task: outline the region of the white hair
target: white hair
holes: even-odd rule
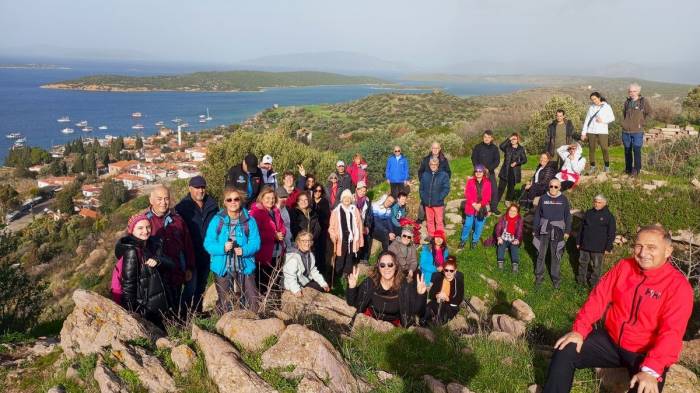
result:
[[[634,82],[629,85],[629,89],[631,89],[636,90],[641,92],[641,85],[635,82]]]
[[[606,203],[608,202],[607,198],[602,194],[599,194],[594,197],[594,200],[598,200],[602,201]]]

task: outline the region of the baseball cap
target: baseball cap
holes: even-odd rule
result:
[[[345,167],[346,166],[344,162],[345,161],[339,160],[338,160],[336,164],[336,167],[341,166]]]
[[[362,188],[367,188],[366,182],[362,180],[360,182],[359,180],[356,187],[357,189]]]
[[[273,160],[271,156],[269,155],[265,155],[262,159],[262,164],[272,164]]]
[[[203,177],[198,175],[193,177],[189,180],[189,186],[197,188],[201,187],[205,187],[207,186],[206,181]]]

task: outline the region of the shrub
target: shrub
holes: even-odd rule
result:
[[[683,138],[665,142],[655,146],[651,150],[649,154],[645,155],[646,163],[651,169],[658,172],[687,178],[700,177],[700,138],[696,137],[686,137]]]
[[[527,138],[524,138],[524,145],[530,153],[542,152],[546,150],[547,142],[546,136],[548,125],[555,119],[557,110],[561,109],[565,110],[567,118],[573,122],[575,129],[580,129],[586,114],[586,108],[569,96],[554,96],[544,106],[542,110],[533,114],[528,124]]]
[[[688,121],[694,123],[700,123],[700,86],[697,86],[690,91],[687,96],[684,100],[682,104],[682,116]]]
[[[252,153],[259,157],[268,154],[273,157],[275,170],[280,173],[286,170],[297,171],[297,165],[302,164],[307,172],[317,174],[321,180],[335,169],[336,155],[331,152],[322,152],[298,142],[286,136],[281,132],[267,132],[263,133],[243,132],[238,132],[222,142],[211,146],[208,153],[206,162],[201,171],[207,179],[210,194],[217,197],[221,195],[227,173],[230,167],[240,164],[247,153]]]
[[[46,284],[37,282],[30,277],[20,266],[9,261],[5,261],[0,264],[0,332],[24,332],[35,325],[39,316],[43,310],[43,308],[46,298]]]

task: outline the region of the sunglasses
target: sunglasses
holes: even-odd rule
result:
[[[399,153],[402,151],[400,150],[394,150],[395,153]]]
[[[225,199],[225,202],[229,203],[234,202],[240,202],[241,199],[238,197],[236,198],[229,198]]]
[[[548,187],[551,189],[559,189],[560,187],[561,186],[551,185]]]
[[[449,273],[453,273],[457,271],[454,269],[443,269],[443,271]]]
[[[379,263],[379,267],[382,268],[392,268],[394,267],[394,263]]]
[[[412,236],[406,235],[401,235],[402,238],[412,239]]]
[[[483,173],[483,170],[475,170],[476,173]]]
[[[319,192],[319,193],[324,191],[321,189],[317,189],[313,191],[315,192]]]

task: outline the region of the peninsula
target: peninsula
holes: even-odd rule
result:
[[[376,78],[361,76],[350,76],[331,73],[307,71],[295,72],[228,71],[223,72],[202,72],[173,75],[142,76],[104,75],[93,75],[70,80],[46,84],[41,86],[43,88],[94,91],[133,92],[163,91],[206,92],[221,92],[260,91],[269,87],[297,87],[331,85],[360,85],[364,84],[381,85],[389,84],[389,82]]]

